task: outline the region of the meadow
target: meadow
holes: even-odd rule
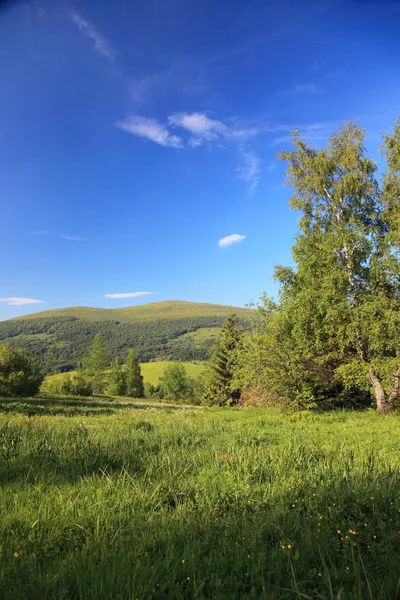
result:
[[[0,400],[0,597],[4,600],[47,598],[68,599],[224,599],[237,598],[260,599],[323,598],[327,599],[392,600],[400,597],[400,424],[397,415],[379,415],[372,412],[299,413],[293,414],[263,409],[199,408],[91,399],[37,398],[33,400]]]
[[[143,376],[144,383],[149,383],[155,386],[159,384],[159,381],[163,374],[166,367],[172,364],[171,361],[153,361],[155,362],[143,363],[141,365],[141,372]],[[187,375],[190,377],[196,378],[204,372],[205,367],[205,363],[200,363],[182,362],[186,370]],[[44,391],[46,388],[46,383],[65,378],[66,376],[75,374],[77,371],[71,371],[67,374],[63,373],[59,373],[47,376],[46,381],[43,386]]]

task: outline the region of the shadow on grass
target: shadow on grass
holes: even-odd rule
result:
[[[112,401],[108,398],[100,397],[94,398],[83,398],[61,397],[55,397],[23,398],[19,399],[15,398],[0,399],[0,413],[22,414],[30,417],[37,415],[83,416],[98,415],[104,414],[109,415],[115,414],[119,410],[136,409],[147,410],[151,409],[172,410],[182,410],[193,407],[185,405],[176,405],[168,404],[127,401]]]
[[[167,520],[164,513],[133,519],[131,515],[108,518],[106,527],[97,520],[95,514],[80,523],[71,522],[51,531],[51,536],[44,545],[39,529],[28,537],[22,525],[14,532],[14,547],[24,548],[18,561],[9,552],[4,562],[3,578],[0,587],[4,600],[19,598],[95,598],[99,600],[114,598],[140,598],[152,600],[185,599],[189,600],[242,598],[248,600],[305,599],[392,600],[398,598],[399,577],[396,539],[385,534],[385,526],[376,529],[378,541],[374,542],[371,535],[365,531],[357,542],[338,539],[335,522],[327,524],[322,533],[317,533],[315,523],[321,507],[310,507],[309,520],[300,519],[287,505],[281,504],[279,509],[244,509],[235,514],[227,509],[212,515],[187,511],[183,520],[172,512]],[[351,525],[351,520],[344,514],[340,516],[342,529]]]

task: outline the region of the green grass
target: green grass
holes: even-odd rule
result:
[[[147,382],[157,386],[160,378],[163,375],[165,368],[169,365],[173,363],[166,361],[164,362],[153,362],[145,363],[141,364],[141,369],[145,384]],[[181,362],[185,367],[187,375],[194,378],[199,376],[204,370],[205,366],[201,363],[197,364],[188,362]]]
[[[219,337],[221,332],[221,327],[204,327],[195,331],[186,333],[178,338],[179,341],[183,340],[188,339],[195,341],[200,341],[212,339],[216,341]]]
[[[201,317],[226,317],[233,309],[238,316],[246,317],[249,313],[249,309],[214,304],[179,301],[167,301],[115,309],[107,309],[77,306],[77,307],[62,308],[34,313],[16,319],[44,318],[68,316],[82,319],[89,321],[117,320],[123,323],[150,321],[161,319],[177,319]]]
[[[141,363],[141,369],[145,384],[146,383],[150,383],[155,386],[159,383],[159,379],[162,375],[166,367],[173,363],[166,361],[157,362]],[[197,363],[183,362],[188,376],[196,378],[204,371],[205,365],[201,363]],[[65,372],[47,376],[46,381],[48,382],[53,380],[62,379],[69,375],[73,375],[77,371],[70,371],[67,375]]]
[[[0,597],[4,600],[47,598],[68,599],[266,599],[395,600],[400,595],[400,427],[398,417],[378,415],[372,412],[292,416],[260,409],[183,409],[93,400],[38,399],[0,402]]]

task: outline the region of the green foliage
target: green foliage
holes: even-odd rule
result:
[[[160,385],[162,396],[163,397],[168,400],[178,401],[187,398],[189,392],[187,375],[185,367],[182,363],[174,362],[166,367],[162,376],[160,379]]]
[[[45,392],[52,395],[79,396],[84,397],[91,396],[93,392],[91,384],[80,372],[75,372],[73,373],[66,373],[51,377],[47,377],[44,381],[41,387],[41,391]]]
[[[387,240],[393,252],[397,254],[400,246],[400,117],[396,122],[392,133],[383,135],[382,154],[386,160],[387,168],[384,174],[382,184],[382,193],[383,217],[388,226],[388,233]]]
[[[159,398],[159,385],[153,385],[153,384],[149,382],[145,382],[144,385],[144,397],[147,398]]]
[[[114,396],[123,396],[127,394],[128,388],[128,373],[124,369],[118,358],[115,358],[112,362],[111,367],[108,372],[107,377],[107,386],[105,392],[107,395]],[[141,396],[135,396],[138,397],[143,397]]]
[[[89,349],[88,355],[82,360],[81,368],[81,372],[84,378],[90,382],[94,394],[100,394],[104,392],[106,384],[106,380],[105,371],[109,364],[109,359],[101,336],[97,334],[94,339],[92,344]]]
[[[202,402],[208,405],[228,405],[237,403],[240,397],[240,388],[237,384],[237,380],[235,376],[236,367],[238,362],[239,347],[243,332],[239,325],[238,319],[234,313],[231,313],[224,324],[214,353],[209,363],[205,378]]]
[[[143,398],[145,394],[144,393],[144,388],[143,377],[141,373],[141,368],[139,362],[138,356],[135,351],[131,349],[128,353],[126,359],[125,367],[126,387],[126,392],[128,396],[136,398]]]
[[[398,416],[343,411],[327,414],[299,413],[295,416],[272,410],[174,408],[125,405],[126,401],[53,400],[0,401],[0,505],[3,513],[0,522],[1,600],[90,598],[195,599],[293,600],[299,598],[357,600],[395,600],[398,596],[398,561],[400,530]]]
[[[351,122],[332,135],[326,148],[317,149],[308,147],[295,132],[293,140],[294,150],[280,153],[278,157],[288,163],[287,180],[294,192],[290,202],[292,208],[301,214],[299,232],[293,250],[294,268],[276,267],[275,277],[280,284],[280,302],[277,306],[265,297],[256,317],[252,319],[252,332],[244,338],[235,380],[243,389],[242,401],[249,404],[280,404],[302,409],[329,408],[341,406],[365,406],[370,403],[373,390],[378,410],[387,411],[400,398],[400,349],[398,335],[400,324],[400,263],[399,259],[400,187],[400,119],[395,126],[393,134],[384,136],[383,153],[387,161],[387,168],[380,187],[375,178],[377,166],[365,153],[363,130]]]
[[[15,349],[8,345],[0,345],[0,396],[7,397],[12,397],[35,396],[38,392],[44,377],[40,370],[38,361],[27,352],[19,349]]]
[[[277,267],[275,275],[281,286],[278,331],[287,334],[288,380],[297,379],[298,367],[306,368],[297,387],[297,400],[309,406],[323,402],[329,389],[338,394],[338,385],[352,388],[359,385],[361,377],[373,387],[378,410],[388,410],[393,395],[398,393],[397,359],[400,318],[400,283],[398,262],[390,245],[390,225],[395,217],[387,218],[388,210],[382,202],[382,197],[389,198],[389,191],[382,194],[375,178],[376,164],[365,156],[364,133],[356,124],[348,123],[331,137],[327,147],[317,150],[309,147],[294,134],[294,151],[280,153],[279,158],[288,162],[288,182],[294,189],[290,206],[301,213],[300,230],[293,252],[295,269]],[[386,148],[392,158],[398,139],[398,131],[390,143],[386,137]],[[393,377],[397,388],[393,387]]]
[[[338,363],[331,363],[324,357],[305,355],[303,348],[297,345],[292,333],[292,323],[289,315],[279,309],[265,294],[256,314],[251,321],[251,329],[245,336],[242,343],[236,373],[236,385],[242,389],[241,401],[244,405],[263,406],[285,406],[297,410],[330,410],[336,408],[364,408],[371,405],[371,397],[368,390],[359,386],[353,381],[345,385],[335,369]]]

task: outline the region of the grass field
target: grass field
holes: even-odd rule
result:
[[[150,383],[153,385],[157,385],[165,369],[172,362],[164,361],[159,362],[141,363],[141,369],[145,384],[146,383]],[[205,365],[200,363],[183,362],[188,376],[193,377],[197,377],[205,370]],[[62,379],[66,377],[66,373],[60,373],[47,376],[46,381],[49,382],[58,379]],[[75,371],[70,371],[70,375],[75,373]],[[43,389],[45,389],[46,384],[45,384]]]
[[[172,363],[167,361],[165,362],[153,362],[145,363],[141,364],[141,369],[145,384],[147,382],[154,385],[158,384],[159,380],[163,373],[166,367]],[[194,378],[199,376],[203,372],[205,368],[204,364],[198,363],[198,364],[187,362],[181,362],[185,367],[187,375]]]
[[[372,412],[293,416],[261,409],[200,409],[90,400],[35,399],[17,402],[0,401],[0,597],[4,600],[47,598],[52,599],[266,599],[319,598],[342,600],[395,600],[400,594],[400,424],[398,416],[381,416]]]

